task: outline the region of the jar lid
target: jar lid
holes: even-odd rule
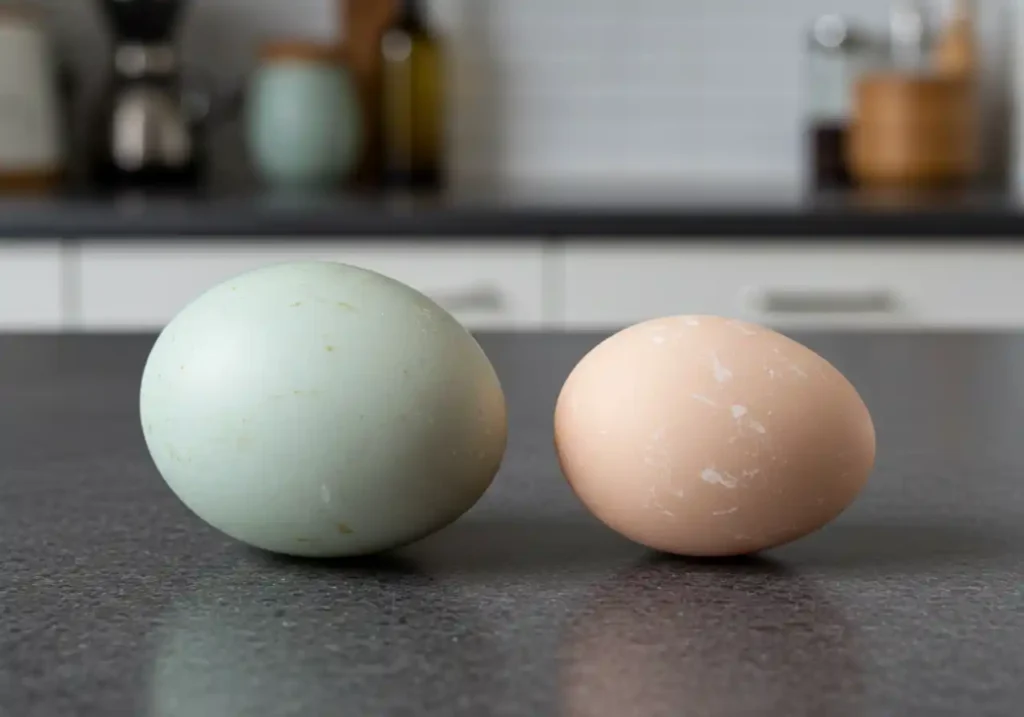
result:
[[[343,49],[339,44],[300,39],[280,39],[270,41],[264,44],[261,51],[261,57],[264,61],[297,60],[329,64],[343,64],[347,58]]]

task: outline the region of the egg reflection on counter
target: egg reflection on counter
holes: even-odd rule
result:
[[[141,384],[140,411],[145,440],[159,472],[180,500],[207,523],[232,537],[262,549],[299,556],[338,557],[383,551],[422,538],[458,518],[480,498],[497,472],[505,450],[507,431],[505,398],[493,367],[477,342],[450,314],[416,290],[378,273],[334,262],[296,262],[260,268],[214,286],[183,309],[164,329],[148,357]]]
[[[865,714],[863,641],[856,624],[848,618],[844,602],[813,579],[762,557],[743,557],[725,561],[701,562],[654,554],[650,559],[593,583],[587,596],[573,604],[560,634],[559,677],[562,714],[568,717],[621,717],[625,715],[677,717],[681,715],[827,715],[831,717],[852,717]]]
[[[466,714],[487,714],[488,701],[500,688],[504,670],[480,671],[479,664],[501,665],[502,656],[490,618],[479,609],[479,595],[420,571],[417,564],[395,556],[377,556],[361,560],[320,563],[268,557],[241,564],[221,554],[190,574],[189,589],[169,603],[154,622],[148,639],[152,646],[143,686],[146,709],[136,712],[151,717],[307,716],[320,715],[388,715],[409,713],[409,706],[439,702],[439,688],[457,689]],[[436,674],[474,674],[472,685],[432,677]]]
[[[577,496],[603,522],[628,538],[660,551],[693,556],[723,556],[749,554],[784,544],[812,533],[839,515],[856,497],[874,466],[875,434],[870,414],[853,385],[825,359],[799,343],[762,326],[715,316],[679,316],[652,320],[629,327],[602,342],[580,361],[563,386],[555,411],[555,443],[562,470]]]

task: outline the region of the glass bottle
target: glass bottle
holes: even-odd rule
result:
[[[412,189],[439,189],[443,183],[445,151],[444,84],[443,49],[441,40],[428,25],[419,0],[402,0],[397,18],[383,35],[381,42],[381,100],[381,137],[385,181],[390,187]]]
[[[856,32],[845,18],[837,15],[828,15],[818,18],[811,28],[808,39],[807,87],[806,91],[808,136],[812,181],[816,189],[844,188],[852,184],[846,157],[846,145],[852,110],[852,91],[857,78],[867,64],[868,49],[866,38]]]

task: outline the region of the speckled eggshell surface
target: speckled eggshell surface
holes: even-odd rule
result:
[[[555,442],[563,472],[581,501],[604,523],[634,541],[662,551],[691,556],[728,556],[757,552],[801,538],[836,518],[857,496],[873,468],[876,445],[871,415],[853,386],[836,368],[810,349],[774,331],[751,323],[711,316],[680,316],[652,320],[629,327],[602,342],[580,361],[563,386],[555,411]]]
[[[157,468],[173,492],[202,519],[228,535],[259,548],[292,555],[322,557],[367,554],[393,548],[428,535],[455,520],[481,497],[499,468],[506,445],[507,426],[504,394],[492,365],[473,337],[448,313],[418,291],[380,274],[334,262],[299,262],[265,267],[228,280],[198,297],[168,324],[152,348],[141,380],[140,409],[144,438]]]

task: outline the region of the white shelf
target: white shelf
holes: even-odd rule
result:
[[[682,313],[706,313],[732,316],[780,328],[840,330],[1024,330],[1024,245],[885,244],[872,242],[764,242],[601,240],[546,244],[540,240],[380,241],[375,239],[326,241],[190,240],[186,242],[95,239],[62,249],[59,242],[7,242],[0,245],[0,331],[56,331],[64,329],[92,332],[157,331],[200,292],[234,275],[266,264],[303,259],[330,259],[354,264],[392,276],[435,298],[469,328],[480,330],[612,330],[647,318]]]
[[[0,331],[11,332],[58,332],[63,326],[63,303],[61,249],[58,241],[6,241],[0,244]]]
[[[776,327],[818,329],[1019,329],[1024,327],[1024,249],[1015,246],[975,248],[916,244],[898,245],[846,242],[833,244],[685,242],[680,244],[631,242],[571,243],[565,248],[565,326],[574,329],[611,329],[656,316],[697,313],[726,315]]]
[[[76,259],[80,294],[78,303],[80,328],[89,331],[159,330],[181,309],[206,289],[230,277],[267,264],[308,259],[336,260],[374,270],[404,282],[433,298],[471,329],[534,329],[545,325],[543,248],[539,241],[502,242],[485,238],[475,242],[443,242],[352,241],[299,243],[285,240],[274,243],[263,241],[157,242],[85,241]]]

